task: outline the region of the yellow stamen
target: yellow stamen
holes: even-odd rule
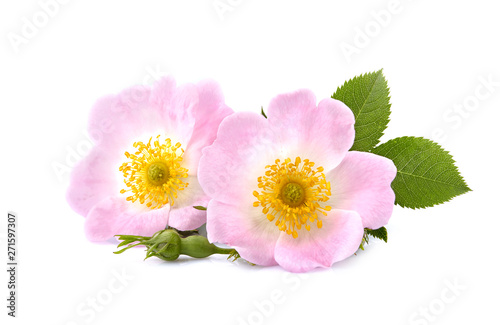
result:
[[[309,232],[311,228],[311,224],[316,224],[317,228],[322,228],[322,222],[318,214],[326,215],[326,212],[331,210],[331,206],[323,206],[329,199],[331,195],[331,183],[326,181],[323,167],[314,168],[315,163],[306,159],[302,160],[300,157],[296,157],[294,164],[289,157],[282,163],[279,158],[275,162],[275,164],[266,166],[265,175],[257,179],[260,192],[254,190],[253,195],[258,199],[252,204],[256,207],[262,207],[262,213],[282,231],[283,231],[297,239],[299,231],[303,226]]]
[[[123,163],[119,169],[123,174],[124,178],[124,182],[128,189],[121,189],[120,194],[131,192],[131,195],[127,197],[127,201],[135,202],[138,201],[151,209],[160,208],[168,203],[174,205],[174,198],[177,198],[177,191],[184,190],[189,184],[184,182],[183,179],[188,177],[188,169],[181,167],[184,151],[178,152],[182,144],[178,143],[172,145],[171,141],[168,137],[163,144],[160,144],[160,134],[151,145],[152,137],[146,144],[142,142],[135,142],[132,146],[138,150],[133,155],[125,151],[125,155],[130,161]]]

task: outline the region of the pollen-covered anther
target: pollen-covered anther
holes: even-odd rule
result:
[[[136,149],[136,153],[125,152],[125,157],[130,160],[121,165],[119,169],[123,174],[124,178],[124,182],[128,189],[122,189],[119,193],[124,194],[130,191],[131,195],[127,197],[127,201],[135,202],[138,201],[143,204],[152,209],[160,208],[168,203],[173,205],[178,191],[185,189],[189,185],[182,180],[188,177],[188,169],[182,167],[183,153],[180,143],[172,144],[168,137],[162,144],[158,135],[152,144],[153,137],[146,144],[140,141],[133,144]]]
[[[289,158],[285,159],[282,163],[280,159],[275,159],[275,164],[266,166],[265,175],[257,179],[260,192],[254,190],[253,195],[258,199],[252,204],[256,207],[261,207],[263,214],[281,230],[297,239],[298,231],[303,227],[309,232],[311,228],[311,224],[315,224],[317,228],[322,228],[322,221],[319,217],[319,214],[326,216],[331,207],[325,205],[331,195],[331,183],[326,181],[323,167],[314,168],[315,163],[305,159],[303,161],[300,157],[296,157],[294,162]]]

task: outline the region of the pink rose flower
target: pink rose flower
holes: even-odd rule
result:
[[[149,236],[169,225],[181,230],[193,230],[206,222],[206,212],[192,208],[197,205],[206,206],[209,199],[200,186],[197,177],[198,165],[202,149],[214,142],[220,122],[233,111],[225,105],[221,90],[215,82],[209,81],[178,86],[173,79],[168,78],[159,81],[151,87],[138,86],[126,90],[117,95],[107,96],[98,101],[91,112],[89,122],[89,133],[96,144],[91,151],[73,170],[67,195],[68,202],[75,211],[85,217],[85,231],[88,238],[93,241],[106,240],[117,234],[125,234]]]
[[[215,142],[204,150],[200,162],[198,175],[201,186],[212,199],[208,205],[207,220],[208,239],[212,242],[220,242],[234,247],[246,260],[259,265],[279,265],[292,272],[304,272],[317,267],[327,267],[354,254],[360,245],[365,227],[375,229],[386,225],[392,213],[395,197],[390,185],[396,175],[396,168],[391,160],[371,153],[349,151],[354,141],[354,117],[352,111],[342,102],[329,98],[322,100],[317,106],[314,94],[307,89],[278,96],[269,105],[267,119],[259,114],[246,112],[236,113],[226,118],[221,124]]]

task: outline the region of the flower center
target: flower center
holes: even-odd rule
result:
[[[300,205],[303,203],[305,196],[304,192],[304,188],[299,184],[295,183],[287,183],[286,185],[282,187],[280,194],[281,200],[286,204],[290,206],[295,207]]]
[[[127,201],[135,202],[138,201],[143,204],[152,209],[160,208],[169,203],[174,205],[174,198],[177,198],[177,191],[184,190],[189,184],[184,182],[183,179],[188,177],[188,169],[181,167],[184,152],[181,148],[181,143],[172,144],[169,137],[160,145],[160,136],[157,136],[155,141],[151,144],[153,137],[146,144],[140,141],[132,144],[137,150],[133,155],[125,151],[125,155],[129,160],[121,165],[119,169],[123,174],[125,183],[128,189],[122,189],[120,193],[130,192],[131,195],[127,197]]]
[[[331,183],[326,181],[323,171],[323,167],[314,168],[315,163],[306,159],[302,161],[300,157],[296,157],[294,164],[289,157],[282,163],[279,158],[275,162],[275,164],[266,166],[266,170],[265,175],[258,178],[258,185],[260,192],[254,190],[253,195],[259,200],[253,203],[254,207],[262,207],[263,214],[267,215],[267,219],[272,222],[276,219],[275,224],[279,229],[296,238],[298,237],[298,231],[303,227],[310,232],[311,224],[315,223],[318,228],[322,228],[322,222],[319,217],[319,213],[326,216],[327,212],[331,210],[331,206],[324,206],[324,202],[328,201],[331,194]]]
[[[148,175],[148,178],[151,183],[157,185],[162,185],[167,182],[170,177],[170,172],[168,167],[165,163],[161,162],[156,162],[150,164],[147,171]]]

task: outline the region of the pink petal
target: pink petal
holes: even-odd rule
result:
[[[187,145],[184,160],[190,171],[196,176],[199,160],[202,154],[203,148],[212,144],[216,137],[219,126],[222,120],[234,111],[224,104],[224,97],[218,83],[208,80],[197,83],[197,88],[199,99],[199,103],[193,113],[196,121],[190,141]]]
[[[114,95],[109,95],[98,100],[93,107],[89,116],[88,132],[97,145],[103,142],[109,142],[123,147],[124,138],[129,139],[128,134],[131,128],[138,128],[132,124],[140,120],[140,116],[143,111],[151,110],[152,115],[160,115],[159,107],[149,107],[150,88],[143,86],[136,86],[124,90],[118,94]]]
[[[129,149],[135,140],[146,141],[158,135],[169,137],[174,141],[180,141],[184,149],[188,142],[192,133],[195,121],[192,112],[198,103],[198,96],[194,85],[175,86],[175,81],[169,78],[160,80],[151,88],[144,86],[138,86],[127,89],[116,95],[108,96],[101,99],[95,104],[90,114],[88,132],[95,142],[112,148]]]
[[[243,200],[254,200],[252,193],[258,186],[257,178],[265,174],[265,166],[275,161],[278,150],[275,146],[274,135],[269,129],[267,121],[261,114],[246,112],[239,112],[226,117],[220,125],[217,137],[213,145],[206,147],[203,151],[198,170],[198,179],[205,192],[211,197],[221,202],[229,204]]]
[[[178,196],[175,200],[173,206],[171,206],[168,222],[169,226],[182,230],[192,230],[197,228],[206,223],[206,211],[195,209],[194,206],[200,206],[207,207],[209,200],[208,196],[203,191],[197,180],[196,176],[189,176],[186,181],[189,183],[188,187],[181,191],[176,192]]]
[[[277,265],[274,256],[274,252],[275,246],[280,234],[279,229],[272,223],[267,220],[266,216],[261,213],[260,209],[251,206],[244,207],[242,206],[238,207],[222,203],[215,200],[211,200],[208,206],[207,215],[207,232],[209,241],[222,243],[230,246],[236,249],[243,258],[252,263],[260,265]]]
[[[292,160],[299,157],[313,161],[317,167],[321,166],[327,171],[338,165],[353,144],[354,138],[354,116],[351,110],[342,102],[329,98],[322,100],[317,107],[314,94],[308,90],[300,90],[292,93],[280,95],[273,99],[269,105],[268,116],[271,129],[275,132],[277,140],[282,145],[282,151]]]
[[[92,241],[103,241],[119,234],[149,236],[160,230],[165,228],[169,212],[169,206],[160,209],[150,210],[142,210],[135,205],[127,201],[121,197],[108,197],[97,204],[89,213],[85,222],[85,231],[88,239]]]
[[[318,267],[329,267],[334,263],[342,260],[354,254],[357,250],[361,242],[364,231],[362,223],[358,214],[354,211],[334,210],[329,212],[327,217],[323,217],[323,227],[319,229],[312,225],[310,233],[302,227],[297,238],[293,238],[292,236],[282,232],[276,245],[275,254],[275,258],[279,265],[285,269],[292,272],[305,272]]]
[[[166,132],[166,134],[172,133],[182,145],[184,149],[188,144],[192,135],[195,122],[196,109],[199,104],[199,97],[197,87],[192,84],[185,84],[179,86],[173,90],[171,89],[172,79],[168,78],[164,78],[153,85],[151,96],[151,102],[152,106],[159,106],[162,110],[162,114],[157,122]]]
[[[169,218],[168,225],[182,231],[194,230],[200,227],[206,223],[206,211],[198,210],[193,207],[196,206],[206,206],[209,200],[205,200],[196,202],[193,206],[186,206],[179,208],[173,209],[170,213]]]
[[[115,160],[111,153],[104,150],[99,146],[95,146],[88,155],[75,166],[71,174],[69,186],[67,190],[66,197],[69,204],[73,210],[83,216],[87,215],[91,208],[104,198],[118,194],[120,190],[114,170],[118,171],[118,166],[115,166]]]
[[[329,204],[335,209],[353,210],[358,212],[363,222],[364,227],[372,229],[377,229],[387,224],[392,213],[395,200],[395,195],[391,187],[391,183],[395,178],[397,171],[392,160],[371,153],[350,151],[340,165],[328,173],[326,177],[331,183],[332,189],[332,193]]]

